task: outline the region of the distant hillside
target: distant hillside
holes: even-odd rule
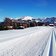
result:
[[[47,18],[43,21],[46,22],[54,24],[56,22],[56,18],[54,17],[50,17],[52,18]]]

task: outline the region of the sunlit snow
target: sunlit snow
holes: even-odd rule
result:
[[[7,31],[0,31],[0,56],[49,56],[50,53],[50,48],[51,46],[50,45],[51,45],[51,39],[53,38],[53,41],[52,42],[53,42],[52,50],[53,49],[53,56],[56,55],[55,52],[56,51],[55,36],[56,35],[56,31],[55,31],[56,29],[54,27],[49,27],[48,25],[47,27],[41,26],[40,27],[31,27],[31,28],[22,29],[22,30],[7,30]],[[54,36],[52,37],[52,35]],[[55,32],[55,33],[54,32]],[[55,49],[55,50],[54,50]]]

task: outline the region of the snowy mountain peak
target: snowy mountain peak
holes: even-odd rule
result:
[[[21,19],[24,20],[32,20],[33,17],[29,16],[25,16]]]

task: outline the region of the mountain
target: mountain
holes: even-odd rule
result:
[[[29,20],[32,20],[34,18],[30,16],[25,16],[21,18],[23,19],[21,20],[27,20],[25,21]]]
[[[56,17],[50,17],[52,18],[47,18],[43,21],[46,22],[53,24],[56,22]]]

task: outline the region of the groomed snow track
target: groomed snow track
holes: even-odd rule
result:
[[[4,31],[0,31],[0,56],[56,56],[56,52],[55,54],[56,50],[56,46],[55,42],[56,38],[56,30],[55,32],[56,28],[55,27],[51,27],[47,26],[48,27],[41,26],[39,27],[34,27],[21,30],[12,30]]]

